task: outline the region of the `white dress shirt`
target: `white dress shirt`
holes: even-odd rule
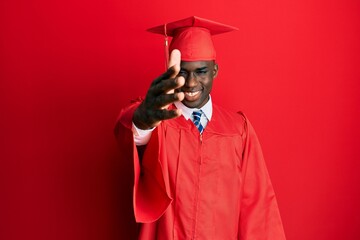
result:
[[[189,108],[185,106],[182,102],[175,102],[174,104],[177,108],[182,110],[182,114],[186,120],[191,119],[191,121],[193,121],[192,112],[198,110],[202,110],[203,114],[202,113],[200,121],[205,130],[205,128],[210,120],[211,120],[212,116],[212,101],[210,96],[208,101],[203,107],[199,109],[195,108]],[[149,142],[152,132],[155,128],[144,130],[137,128],[133,122],[132,124],[132,128],[135,144],[138,146],[145,145]]]

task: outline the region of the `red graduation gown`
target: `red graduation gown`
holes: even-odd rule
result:
[[[136,221],[142,223],[139,234],[139,239],[144,240],[196,239],[203,240],[213,239],[218,240],[281,240],[285,238],[276,200],[263,157],[259,142],[251,125],[244,115],[230,112],[214,105],[212,118],[205,129],[202,136],[191,121],[182,117],[162,122],[153,132],[140,165],[137,149],[133,141],[131,126],[133,113],[139,103],[139,101],[121,111],[116,129],[122,150],[124,161],[133,161],[135,173],[133,198],[134,210]]]

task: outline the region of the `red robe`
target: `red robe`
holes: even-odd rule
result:
[[[142,223],[139,234],[139,240],[197,239],[202,240],[212,239],[217,240],[281,240],[285,238],[276,200],[257,137],[250,123],[242,113],[233,113],[214,105],[212,118],[201,136],[193,123],[182,116],[178,118],[162,122],[153,132],[140,164],[137,148],[133,140],[131,127],[133,113],[139,103],[139,101],[121,111],[116,130],[125,161],[133,161],[135,173],[133,198],[134,210],[136,221]]]

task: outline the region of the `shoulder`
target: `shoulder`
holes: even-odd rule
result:
[[[247,119],[244,113],[240,111],[239,112],[235,112],[220,106],[213,104],[213,116],[212,121],[225,125],[228,131],[233,132],[235,131],[241,133],[239,134],[243,134],[246,129],[247,121]]]
[[[236,112],[232,111],[220,106],[213,104],[213,109],[214,115],[218,117],[223,118],[224,121],[234,121],[245,124],[245,123],[247,120],[246,115],[241,111]]]

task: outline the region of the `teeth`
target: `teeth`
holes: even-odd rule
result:
[[[191,97],[196,95],[200,92],[198,91],[194,92],[186,92],[184,93],[188,96],[192,96]]]

